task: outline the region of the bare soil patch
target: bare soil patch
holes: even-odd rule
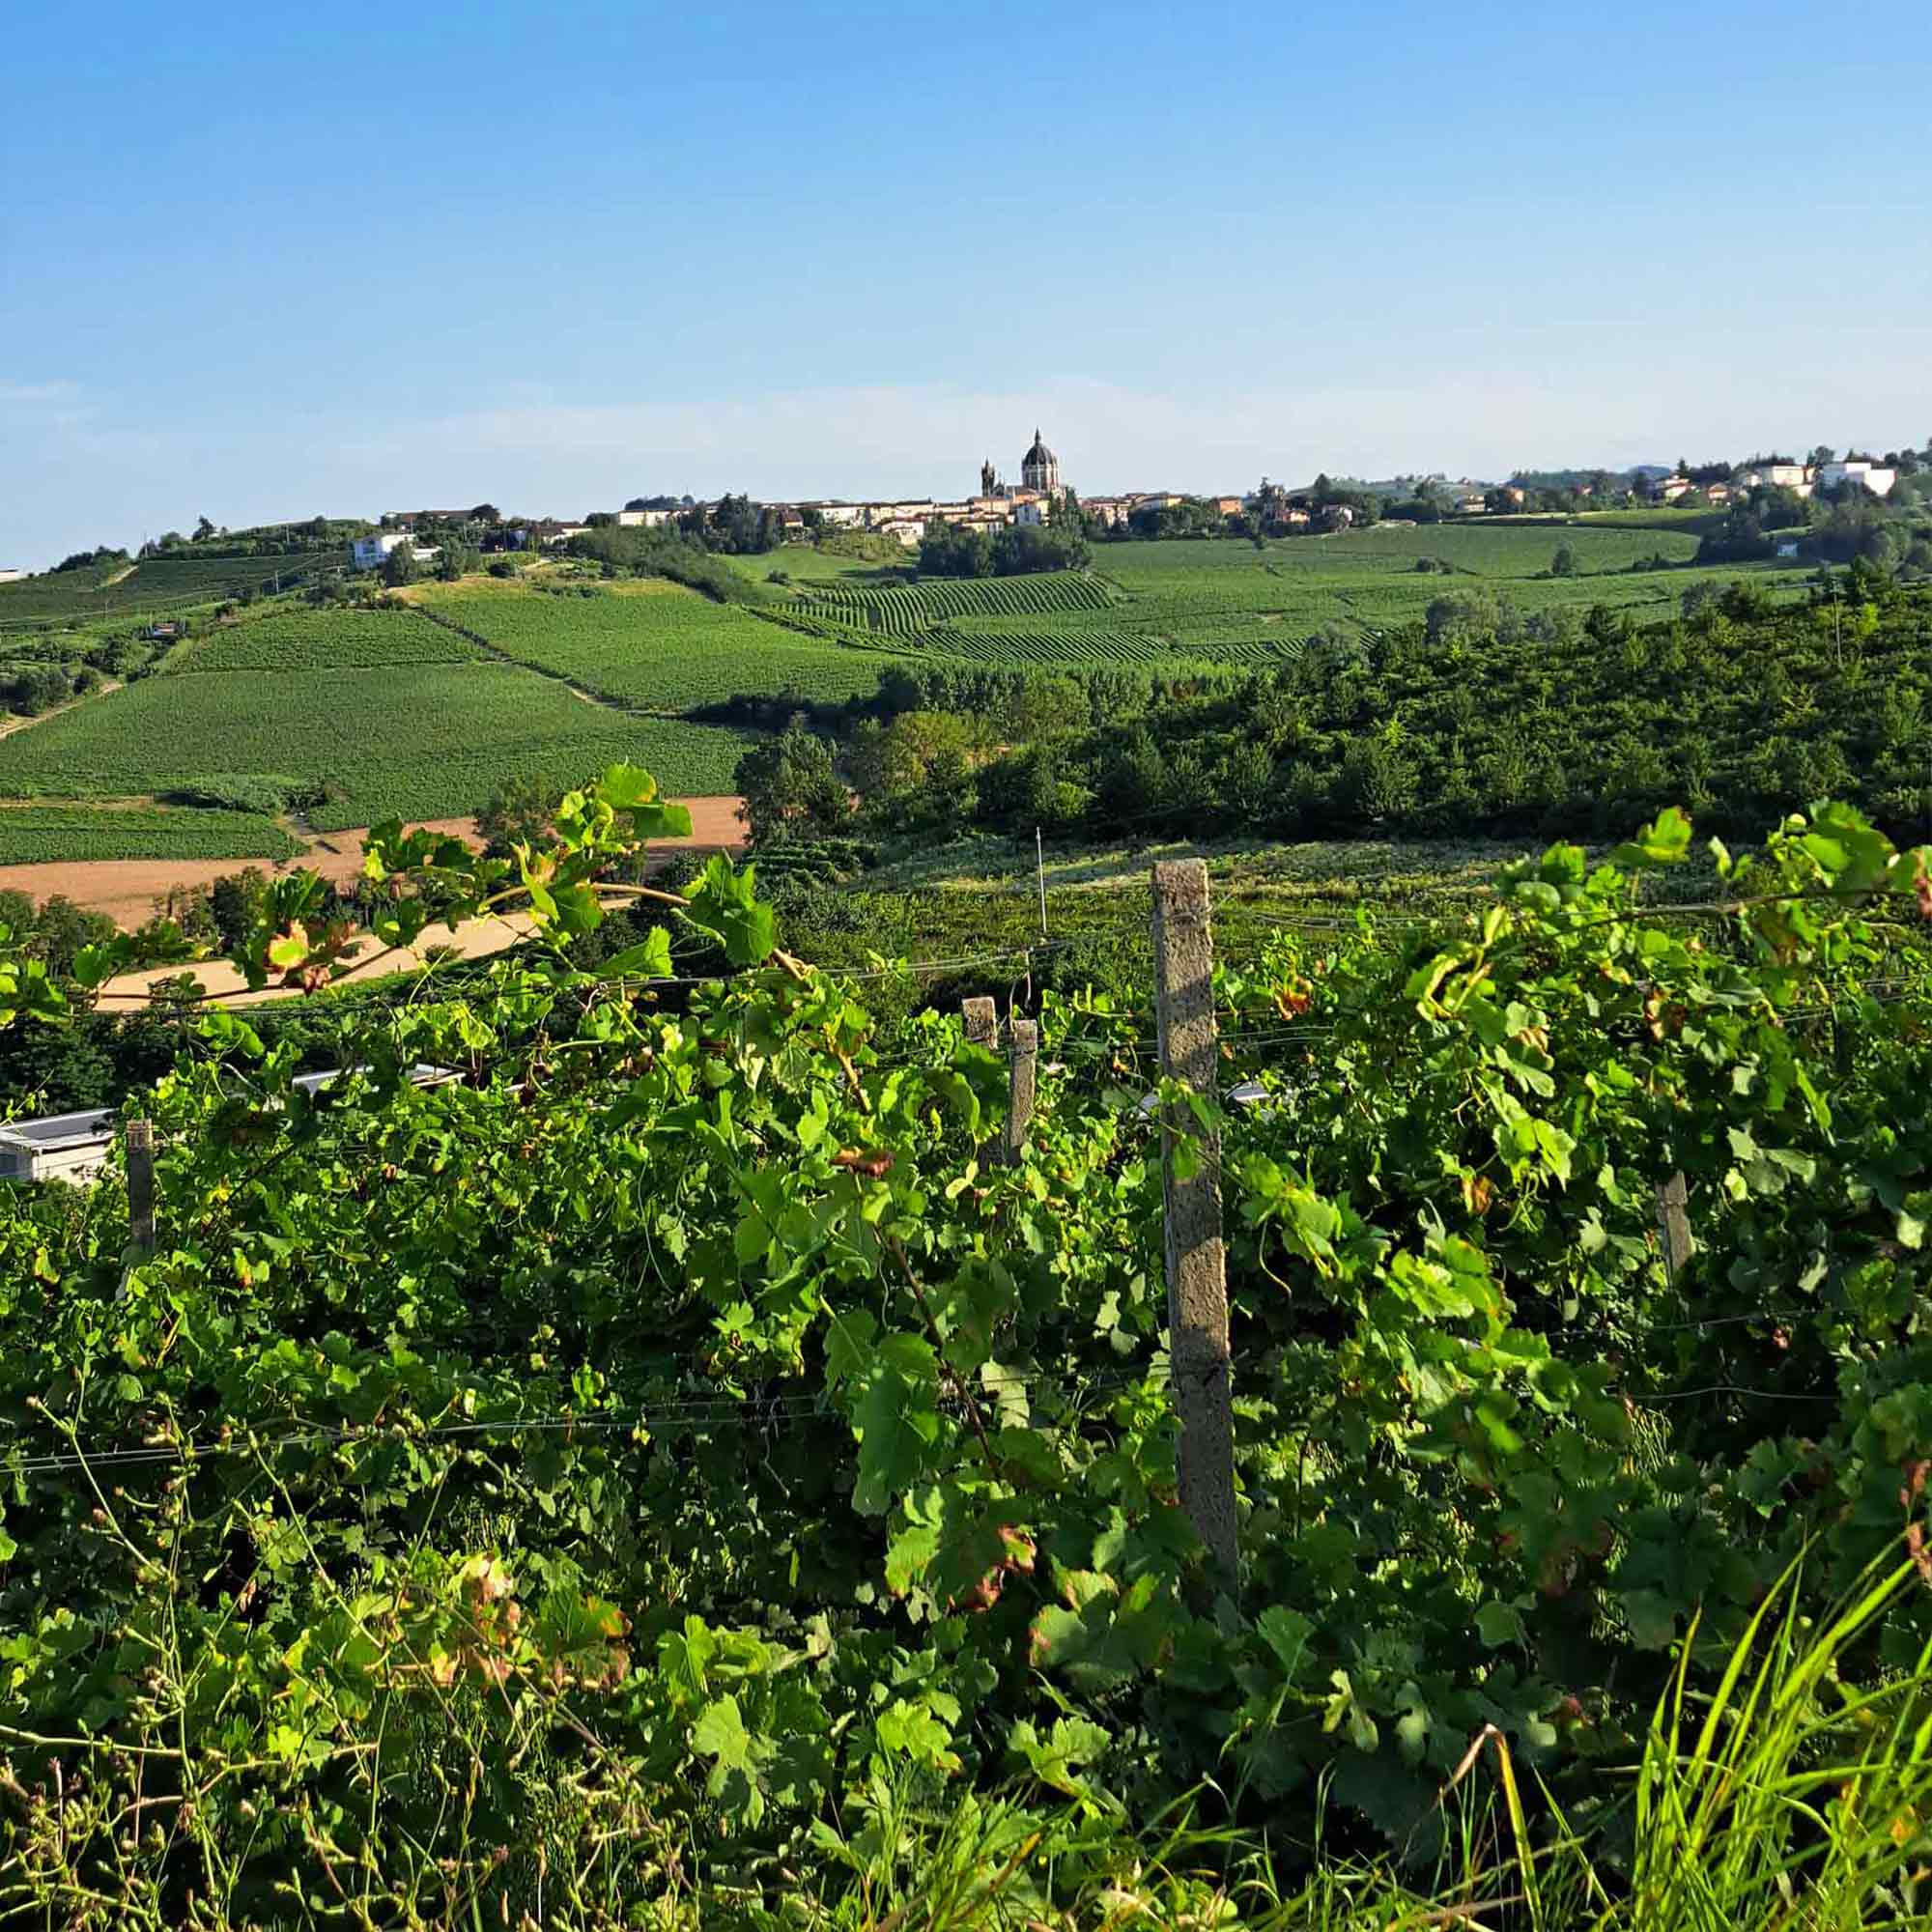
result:
[[[252,865],[270,871],[284,869],[262,860],[238,859],[169,861],[133,860],[44,863],[0,867],[0,891],[21,891],[40,900],[58,895],[108,916],[125,928],[137,927],[153,914],[155,902],[172,888],[197,889]],[[736,850],[743,845],[745,828],[736,815],[740,801],[735,795],[683,799],[694,822],[691,838],[661,841],[667,846]],[[345,884],[361,874],[368,827],[307,836],[310,848],[299,861],[335,884]],[[438,831],[481,844],[470,817],[425,821]]]

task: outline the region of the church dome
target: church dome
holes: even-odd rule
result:
[[[1057,464],[1057,459],[1053,453],[1044,443],[1037,427],[1033,443],[1022,459],[1022,469],[1030,466],[1052,466]]]

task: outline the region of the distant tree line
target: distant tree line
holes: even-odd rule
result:
[[[719,602],[754,603],[764,601],[769,593],[717,558],[707,548],[702,539],[682,530],[664,527],[618,526],[613,524],[586,530],[568,541],[568,554],[601,563],[607,576],[659,576],[680,582]]]
[[[990,532],[936,521],[928,524],[918,552],[918,569],[922,576],[979,579],[1082,568],[1091,560],[1091,548],[1080,528],[1058,522],[1041,526],[1009,524]]]

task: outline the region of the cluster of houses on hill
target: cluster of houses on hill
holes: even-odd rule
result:
[[[1019,484],[1005,483],[990,461],[981,465],[978,492],[960,498],[806,499],[774,504],[784,538],[803,540],[822,529],[867,531],[892,537],[908,549],[916,547],[933,522],[990,532],[1009,525],[1044,525],[1065,490],[1059,460],[1037,430],[1021,460]],[[417,561],[432,561],[437,550],[415,540],[418,527],[472,521],[471,512],[407,511],[384,514],[382,529],[354,543],[353,559],[356,569],[379,569],[405,542],[412,545]],[[1171,492],[1141,492],[1083,500],[1082,511],[1105,527],[1123,526],[1142,506],[1177,504],[1188,499]],[[500,546],[517,550],[557,547],[594,527],[593,524],[542,520],[499,530]],[[621,527],[653,528],[674,526],[699,506],[689,499],[637,502],[596,520]],[[1241,509],[1243,497],[1210,498],[1225,515]]]
[[[1851,457],[1819,465],[1773,459],[1747,466],[1733,472],[1729,479],[1702,482],[1679,472],[1656,478],[1650,487],[1655,498],[1672,504],[1698,489],[1713,505],[1725,505],[1759,488],[1781,488],[1806,499],[1822,489],[1829,494],[1855,485],[1882,497],[1889,495],[1896,482],[1898,470],[1870,459]]]

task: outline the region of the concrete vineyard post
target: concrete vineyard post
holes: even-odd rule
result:
[[[961,1006],[965,1036],[968,1042],[993,1050],[997,1049],[999,1026],[996,1004],[992,998],[982,996],[963,1000]]]
[[[153,1256],[156,1243],[154,1176],[154,1146],[152,1122],[142,1117],[129,1121],[127,1130],[127,1177],[130,1223],[130,1245],[137,1260]]]
[[[1689,1264],[1694,1249],[1688,1217],[1688,1188],[1685,1176],[1680,1170],[1658,1187],[1657,1206],[1667,1278],[1674,1283]]]
[[[990,997],[980,996],[963,1000],[961,1004],[965,1037],[968,1043],[984,1047],[989,1051],[997,1051],[999,1025],[996,1002]],[[976,1159],[982,1168],[998,1156],[999,1143],[981,1143],[976,1147]]]
[[[1016,1164],[1025,1147],[1034,1111],[1037,1064],[1037,1024],[1032,1020],[1014,1019],[1010,1025],[1009,1066],[1009,1103],[1004,1157],[1009,1165]]]
[[[1228,1579],[1238,1564],[1233,1460],[1232,1366],[1219,1180],[1220,1140],[1180,1108],[1171,1106],[1162,1116],[1164,1226],[1172,1374],[1180,1425],[1179,1455],[1180,1500],[1197,1531]],[[1218,1064],[1208,877],[1203,861],[1157,862],[1152,868],[1156,1017],[1161,1072],[1211,1102],[1215,1098]]]

